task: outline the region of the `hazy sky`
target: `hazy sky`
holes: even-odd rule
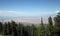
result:
[[[3,17],[44,17],[53,16],[57,13],[56,12],[60,10],[60,0],[0,0],[0,16]]]

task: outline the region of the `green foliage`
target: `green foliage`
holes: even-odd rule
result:
[[[1,21],[0,23],[0,35],[2,33],[3,27],[3,23]]]
[[[48,19],[48,25],[49,23],[48,27],[49,33],[48,31],[49,35],[49,36],[53,36],[53,25],[52,18],[50,16]]]
[[[11,35],[12,36],[60,36],[60,13],[57,13],[59,14],[55,17],[54,18],[54,23],[56,24],[53,24],[52,19],[52,17],[49,17],[48,20],[48,24],[45,25],[43,22],[43,19],[41,17],[41,22],[40,26],[36,27],[35,25],[32,24],[30,27],[29,25],[25,26],[24,25],[20,23],[16,23],[15,21],[7,22],[4,23],[4,25],[1,21],[0,24],[0,34],[3,34],[5,36]]]
[[[60,36],[60,13],[57,13],[59,14],[55,17],[54,18],[55,25],[54,25],[56,29],[56,31],[54,31],[55,35],[56,35]]]
[[[37,29],[37,30],[38,35],[36,36],[46,36],[46,31],[45,27],[43,23],[43,19],[41,17],[41,24]]]

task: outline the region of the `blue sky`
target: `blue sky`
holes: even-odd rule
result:
[[[56,14],[59,10],[60,12],[60,0],[0,0],[0,16],[3,17],[45,17],[57,15]]]

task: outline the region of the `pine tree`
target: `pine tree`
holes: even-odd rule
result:
[[[7,23],[5,22],[3,29],[4,36],[8,35],[7,30]]]
[[[49,36],[53,36],[53,25],[52,18],[50,16],[48,19],[49,28],[48,26],[49,32]]]
[[[17,36],[17,27],[16,29],[17,25],[14,21],[11,22],[12,26],[12,34],[13,36]]]
[[[8,35],[12,35],[12,27],[10,22],[8,22],[7,27],[7,29]]]
[[[40,32],[40,36],[46,36],[45,33],[45,27],[43,23],[43,19],[41,17],[41,23]]]
[[[3,27],[3,23],[1,21],[0,23],[0,35],[2,33]]]
[[[37,36],[46,36],[45,25],[44,27],[43,19],[41,17],[41,22],[40,27],[37,28],[37,34],[38,32]]]
[[[60,13],[58,13],[58,14],[55,18],[54,16],[55,27],[56,31],[55,32],[56,35],[60,36]]]
[[[17,32],[18,36],[22,36],[22,30],[23,26],[20,22],[17,27]]]

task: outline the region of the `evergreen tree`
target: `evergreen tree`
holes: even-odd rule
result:
[[[7,27],[7,29],[8,35],[12,35],[12,27],[10,22],[8,22]]]
[[[3,23],[1,21],[0,23],[0,35],[2,33],[3,27]]]
[[[49,36],[53,36],[53,25],[52,18],[50,16],[48,19],[49,28],[48,26],[49,32]]]
[[[23,26],[20,22],[17,27],[17,32],[18,36],[22,36],[23,35],[22,30]]]
[[[7,30],[7,23],[5,22],[3,29],[4,36],[7,36],[8,35]]]
[[[40,36],[46,36],[45,33],[45,27],[43,23],[43,19],[41,17],[41,25],[40,32]]]
[[[41,21],[40,28],[39,26],[37,30],[38,30],[37,34],[38,32],[38,36],[46,36],[46,34],[45,27],[43,23],[43,19],[41,17]]]
[[[17,36],[17,27],[16,29],[17,25],[14,21],[11,22],[12,26],[12,34],[13,36]]]
[[[54,16],[55,27],[55,31],[56,29],[55,34],[59,36],[60,36],[60,13],[58,13],[58,14],[55,18]]]
[[[37,31],[36,33],[37,27],[36,29],[35,25],[32,24],[32,32],[33,36],[37,36]]]

